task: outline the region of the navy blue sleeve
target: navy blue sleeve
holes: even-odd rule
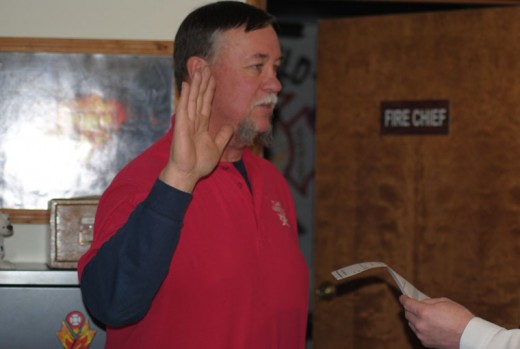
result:
[[[134,209],[128,220],[97,252],[84,268],[80,284],[84,303],[93,317],[105,324],[114,327],[125,326],[139,321],[147,312],[160,286],[168,273],[170,263],[178,242],[185,212],[191,199],[191,195],[170,187],[158,179],[146,199]]]

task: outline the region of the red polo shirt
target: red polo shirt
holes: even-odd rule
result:
[[[244,178],[231,163],[220,163],[212,173],[197,184],[185,214],[181,234],[166,275],[145,316],[136,323],[117,328],[108,326],[107,331],[107,348],[209,348],[244,349],[305,348],[305,342],[309,283],[307,266],[299,248],[295,213],[291,194],[285,179],[272,164],[245,149],[243,160],[251,186],[251,192]],[[149,193],[169,155],[172,131],[125,167],[115,179],[101,199],[96,218],[94,243],[79,263],[80,274],[102,245],[123,226],[138,204],[147,198],[154,203],[149,206],[160,206],[164,196],[172,195],[164,189],[149,197]],[[153,254],[155,250],[145,247],[139,253]]]

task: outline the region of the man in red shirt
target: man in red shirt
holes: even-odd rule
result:
[[[172,129],[162,138],[122,169],[102,196],[96,216],[92,248],[80,259],[78,268],[84,302],[94,317],[107,325],[107,348],[304,348],[308,298],[308,269],[298,246],[297,225],[291,193],[285,180],[272,164],[250,152],[249,147],[258,141],[266,145],[270,137],[272,115],[281,86],[276,74],[282,58],[281,51],[272,16],[260,9],[237,1],[224,1],[207,5],[195,10],[182,22],[175,39],[174,58],[175,78],[180,97]]]

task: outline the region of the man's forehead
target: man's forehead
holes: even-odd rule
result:
[[[229,29],[221,33],[215,44],[216,49],[222,48],[226,50],[238,50],[248,57],[257,59],[278,58],[272,56],[281,56],[281,49],[279,39],[272,26],[261,28],[245,32],[245,27],[242,27]]]

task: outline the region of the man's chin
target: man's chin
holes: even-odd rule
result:
[[[272,129],[271,127],[268,131],[260,133],[257,136],[254,143],[262,146],[269,147],[272,145],[273,141],[273,136]]]
[[[251,118],[246,118],[243,122],[239,124],[235,132],[235,141],[239,144],[245,146],[249,146],[256,145],[260,144],[264,146],[271,146],[273,137],[272,134],[272,126],[270,118],[255,119],[250,117]]]
[[[273,137],[272,130],[270,129],[267,131],[254,134],[243,134],[237,135],[234,139],[235,143],[241,146],[247,147],[260,145],[261,146],[270,147],[273,142]]]

